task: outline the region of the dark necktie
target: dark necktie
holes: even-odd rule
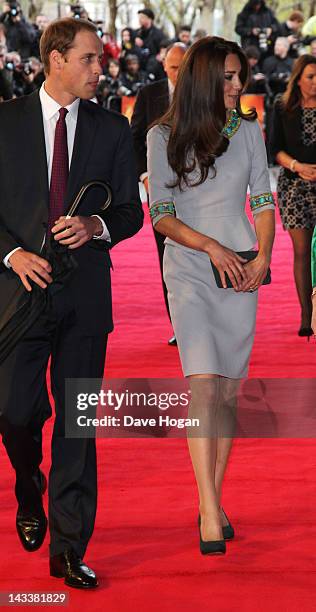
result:
[[[62,107],[59,111],[59,118],[56,124],[52,168],[50,186],[50,194],[49,211],[48,232],[49,232],[58,218],[65,213],[65,200],[69,170],[68,154],[67,135],[67,128],[65,118],[68,112],[67,109]]]

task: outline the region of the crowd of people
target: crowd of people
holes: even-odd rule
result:
[[[279,23],[272,10],[266,6],[265,0],[249,0],[237,17],[235,31],[240,36],[241,44],[248,58],[251,69],[251,80],[245,93],[265,94],[267,113],[277,95],[284,92],[289,81],[295,59],[308,51],[316,57],[316,16],[304,23],[304,15],[299,10],[292,11],[285,22]],[[164,59],[168,46],[178,40],[188,47],[207,34],[202,28],[192,32],[190,25],[181,25],[175,37],[170,39],[164,31],[155,25],[155,14],[149,7],[138,10],[139,27],[135,29],[128,27],[123,28],[120,34],[120,40],[115,40],[109,33],[104,31],[103,23],[98,23],[98,32],[103,44],[102,74],[97,92],[97,100],[103,107],[121,110],[121,96],[135,97],[140,89],[146,84],[166,78]],[[44,79],[43,67],[40,60],[39,43],[42,34],[49,22],[48,17],[40,13],[32,24],[24,15],[18,2],[14,0],[5,3],[0,18],[0,99],[5,100],[31,93],[41,85]],[[73,17],[90,18],[83,7],[76,5],[71,8]]]
[[[166,78],[163,62],[166,50],[173,42],[178,41],[188,46],[196,40],[206,35],[205,30],[197,30],[191,37],[191,27],[187,25],[180,26],[177,37],[170,39],[163,30],[156,26],[154,12],[148,8],[138,10],[139,28],[124,27],[120,34],[120,40],[115,40],[108,32],[104,31],[103,23],[98,23],[98,32],[103,44],[102,74],[97,92],[97,100],[103,107],[121,110],[120,97],[125,96],[134,97],[145,84]],[[47,16],[41,14],[36,17],[34,23],[30,23],[24,15],[20,5],[14,0],[5,3],[0,18],[0,100],[6,100],[28,94],[39,88],[44,80],[43,67],[40,60],[39,41],[49,22]],[[89,15],[82,6],[72,6],[72,16],[89,19]]]

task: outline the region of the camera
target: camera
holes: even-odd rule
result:
[[[34,70],[30,61],[26,60],[27,61],[22,62],[20,66],[21,70],[21,71],[25,76],[29,76],[30,74],[34,73]]]
[[[22,12],[20,7],[18,4],[14,3],[10,3],[10,9],[8,13],[11,18],[17,17]]]
[[[268,42],[266,29],[260,29],[258,36],[259,46],[259,47],[262,52],[266,52],[268,48]]]
[[[73,13],[73,17],[76,19],[80,19],[82,15],[84,8],[79,5],[70,5],[72,13]]]

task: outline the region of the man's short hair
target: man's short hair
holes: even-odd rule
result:
[[[97,27],[91,22],[84,19],[75,19],[71,17],[68,17],[52,21],[43,33],[40,40],[40,52],[41,60],[43,64],[45,73],[49,75],[50,69],[50,54],[53,50],[57,50],[63,55],[65,55],[67,51],[73,47],[73,42],[78,32],[85,31],[93,33],[97,36]]]
[[[138,14],[143,14],[152,20],[154,20],[155,19],[155,15],[153,11],[151,9],[147,8],[143,8],[143,9],[138,10]]]
[[[255,59],[259,61],[261,54],[259,50],[256,46],[252,45],[248,45],[244,50],[244,52],[248,59]]]
[[[293,11],[289,16],[288,20],[291,21],[299,22],[300,23],[304,23],[304,14],[300,11]]]
[[[191,34],[192,29],[190,25],[180,25],[180,27],[178,29],[179,32],[184,31],[190,32]]]

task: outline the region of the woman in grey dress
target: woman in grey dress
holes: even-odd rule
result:
[[[189,433],[188,443],[199,492],[200,551],[204,554],[225,552],[225,539],[232,539],[234,532],[221,506],[222,483],[232,443],[231,434],[220,435],[219,420],[229,418],[235,408],[238,381],[246,375],[254,336],[258,289],[265,277],[269,266],[274,235],[274,205],[269,182],[264,144],[255,111],[246,116],[241,112],[239,97],[248,80],[248,63],[238,44],[215,37],[205,37],[193,45],[187,52],[183,61],[170,109],[148,133],[148,155],[150,211],[156,229],[167,236],[164,259],[164,276],[167,287],[172,321],[177,339],[184,375],[189,377],[191,392],[190,415],[200,419],[199,434]],[[259,255],[249,263],[235,252],[250,250],[258,238]],[[218,288],[212,271],[211,262],[218,268],[224,287],[226,272],[232,283],[232,288]],[[252,211],[254,215],[255,232],[247,217],[245,207],[248,184],[250,188]]]

